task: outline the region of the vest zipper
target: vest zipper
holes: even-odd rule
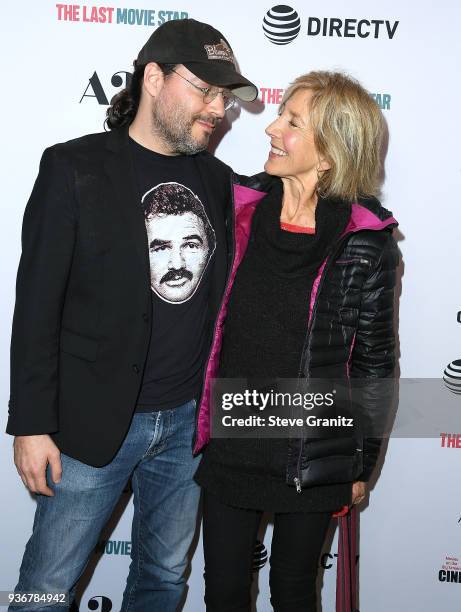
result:
[[[341,239],[335,251],[326,258],[326,262],[320,279],[314,304],[313,305],[311,316],[302,350],[298,374],[298,379],[302,378],[303,362],[303,357],[308,341],[315,316],[320,292],[324,282],[324,280],[328,271],[331,266],[331,262],[334,261],[334,255],[339,252],[346,240],[351,235],[349,233]],[[297,462],[296,475],[293,479],[295,484],[297,493],[302,493],[301,480],[301,464],[303,445],[303,441],[301,439]],[[305,377],[308,381],[310,377],[309,375]]]

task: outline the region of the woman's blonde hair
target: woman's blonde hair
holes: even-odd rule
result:
[[[330,169],[319,174],[318,192],[325,197],[338,197],[345,200],[351,201],[360,196],[378,195],[381,172],[381,149],[384,124],[381,112],[377,104],[368,93],[355,79],[339,72],[313,71],[297,78],[285,91],[281,106],[297,91],[307,89],[313,92],[309,110],[311,124],[314,134],[314,140],[318,153],[332,165]]]

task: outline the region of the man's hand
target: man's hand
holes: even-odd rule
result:
[[[39,435],[16,436],[14,442],[14,462],[18,472],[24,484],[31,493],[38,493],[49,496],[54,496],[53,492],[48,486],[46,480],[46,468],[48,463],[50,464],[52,480],[56,484],[60,482],[62,471],[60,452],[58,448],[48,434]]]
[[[352,504],[358,504],[362,502],[365,497],[366,493],[366,483],[361,481],[353,482],[352,491]]]

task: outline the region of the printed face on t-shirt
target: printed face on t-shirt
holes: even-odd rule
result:
[[[198,287],[209,259],[214,249],[214,244],[210,244],[209,237],[213,231],[210,225],[208,231],[205,224],[208,220],[201,202],[192,192],[183,186],[175,191],[169,186],[178,185],[169,183],[158,186],[156,195],[164,202],[165,190],[168,196],[179,196],[178,202],[164,206],[155,204],[151,207],[152,214],[148,213],[145,219],[148,239],[151,281],[151,288],[163,300],[173,303],[181,303],[192,297]],[[163,191],[158,192],[161,187],[166,187]],[[190,198],[189,206],[186,198]]]

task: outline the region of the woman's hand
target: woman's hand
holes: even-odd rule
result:
[[[366,483],[361,481],[353,482],[352,489],[352,505],[358,504],[362,502],[365,497],[366,493]]]

